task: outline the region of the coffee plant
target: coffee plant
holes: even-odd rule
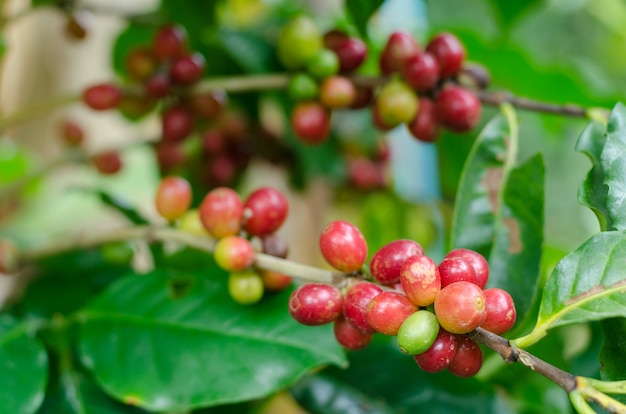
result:
[[[7,66],[18,49],[29,45],[13,34],[20,22],[32,18],[55,19],[54,36],[78,48],[97,34],[99,18],[121,22],[110,50],[94,48],[92,53],[110,57],[111,75],[63,95],[0,111],[0,284],[4,292],[0,320],[0,411],[4,413],[448,413],[626,413],[626,116],[623,48],[626,7],[619,2],[555,2],[345,0],[339,3],[243,0],[197,1],[159,0],[132,14],[116,2],[33,0],[28,4],[0,3],[0,57]],[[93,121],[107,115],[131,128],[137,137],[152,129],[156,134],[129,142],[95,143]],[[27,136],[47,117],[57,125],[34,139]],[[15,78],[1,78],[3,95]]]

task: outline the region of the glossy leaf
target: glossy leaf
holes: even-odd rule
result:
[[[493,118],[485,127],[476,140],[465,164],[455,202],[450,244],[452,248],[462,247],[474,250],[488,257],[495,234],[495,228],[498,212],[502,207],[501,193],[503,186],[504,179],[513,165],[517,146],[517,133],[513,134],[511,129],[512,115],[506,116],[500,114]]]
[[[47,379],[48,360],[45,348],[30,330],[27,322],[20,323],[12,318],[0,315],[0,373],[0,399],[2,411],[8,413],[18,413],[22,414],[33,413],[37,410],[43,400]]]
[[[549,277],[545,287],[540,307],[537,324],[531,333],[514,341],[519,346],[524,347],[534,343],[544,336],[548,329],[565,324],[578,323],[618,316],[626,317],[626,277],[623,272],[626,265],[626,232],[621,231],[599,233],[561,260]]]
[[[502,197],[502,204],[497,219],[493,247],[489,258],[490,272],[488,287],[499,287],[510,293],[515,303],[519,321],[529,310],[536,292],[539,275],[543,242],[544,192],[544,180],[545,170],[542,156],[538,154],[512,170],[507,177]]]
[[[622,317],[617,318],[612,318],[601,321],[600,323],[604,336],[604,341],[600,351],[599,359],[601,364],[601,375],[604,380],[622,380],[626,379],[626,361],[623,356],[626,355],[626,318]]]
[[[362,37],[367,38],[368,36],[367,29],[367,25],[371,17],[382,4],[384,0],[346,0],[345,5],[354,23]]]
[[[604,182],[608,189],[606,200],[606,207],[612,228],[619,230],[626,230],[626,181],[624,178],[626,175],[626,160],[624,156],[626,152],[626,107],[619,102],[614,108],[610,115],[607,127],[607,138],[601,156],[601,162],[605,178]]]
[[[79,347],[82,360],[105,390],[125,402],[152,410],[184,410],[260,398],[289,385],[313,368],[328,364],[345,365],[344,356],[328,325],[316,328],[298,325],[287,312],[288,291],[266,297],[257,305],[247,307],[234,303],[227,294],[225,272],[213,268],[172,276],[157,272],[141,276],[131,276],[117,282],[81,313],[82,324],[79,335]],[[181,277],[188,286],[181,290]]]

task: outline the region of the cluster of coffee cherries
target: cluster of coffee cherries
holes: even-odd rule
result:
[[[178,221],[181,229],[200,235],[210,235],[217,241],[214,250],[214,257],[218,266],[229,272],[228,291],[233,300],[241,304],[254,304],[262,298],[264,291],[276,291],[284,289],[291,285],[292,277],[277,272],[255,268],[254,263],[257,249],[266,254],[286,259],[288,252],[287,244],[276,232],[286,219],[289,209],[288,200],[284,194],[272,187],[262,187],[254,190],[244,200],[233,189],[226,187],[218,187],[208,192],[197,209],[189,209],[192,199],[191,185],[183,178],[175,176],[166,176],[161,182],[156,192],[155,205],[158,213],[170,222]],[[259,246],[255,247],[255,241]]]
[[[301,284],[292,294],[289,303],[290,314],[299,322],[306,325],[334,324],[335,337],[343,347],[354,350],[366,347],[376,333],[397,337],[398,345],[401,351],[412,356],[419,367],[427,372],[438,372],[446,369],[456,376],[468,377],[477,373],[482,366],[483,356],[481,348],[467,334],[480,327],[497,334],[504,334],[515,324],[516,313],[512,297],[505,291],[498,288],[485,289],[489,274],[488,262],[479,253],[461,248],[450,251],[439,264],[424,254],[422,246],[416,241],[401,239],[389,243],[375,252],[369,263],[369,270],[374,282],[354,278],[341,289],[333,285],[320,283]],[[359,229],[347,221],[333,221],[323,229],[319,242],[322,255],[332,267],[342,272],[358,274],[367,260],[367,244]]]
[[[313,21],[304,15],[290,21],[283,27],[278,44],[278,55],[283,65],[294,72],[289,85],[289,94],[298,102],[291,115],[291,125],[296,136],[305,143],[318,144],[325,141],[330,132],[331,110],[344,108],[355,109],[371,107],[374,126],[385,131],[404,123],[413,136],[422,141],[433,142],[438,138],[440,126],[459,133],[470,131],[480,121],[481,103],[474,93],[458,84],[459,75],[464,71],[475,80],[472,86],[485,87],[488,80],[488,73],[476,66],[464,67],[466,52],[458,38],[450,33],[439,33],[430,40],[424,50],[418,43],[416,39],[406,32],[396,31],[391,34],[379,57],[380,73],[390,79],[376,90],[370,85],[357,86],[350,75],[362,65],[368,54],[366,45],[359,39],[337,30],[321,35]]]

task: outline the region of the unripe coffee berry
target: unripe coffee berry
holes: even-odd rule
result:
[[[356,89],[351,80],[343,76],[335,75],[325,79],[320,86],[320,100],[327,108],[342,108],[349,107],[354,101],[356,97]]]
[[[341,314],[343,303],[343,298],[341,292],[334,286],[321,283],[307,283],[299,287],[292,292],[289,301],[289,312],[294,319],[304,325],[315,326],[329,323],[337,319]]]
[[[338,73],[340,64],[339,59],[336,53],[329,49],[321,49],[312,59],[307,62],[306,69],[309,74],[318,79],[323,79]]]
[[[247,239],[237,236],[228,236],[219,240],[216,244],[214,250],[214,255],[217,265],[223,269],[232,272],[236,272],[245,270],[253,264],[255,256],[253,245]]]
[[[259,270],[259,274],[262,280],[264,286],[267,291],[280,291],[285,289],[291,285],[293,281],[292,277],[284,274],[273,271],[263,269]]]
[[[362,267],[367,258],[367,244],[363,235],[357,227],[346,221],[339,220],[327,224],[321,233],[319,240],[319,244],[322,254],[328,263],[337,270],[348,273],[357,271]]]
[[[256,303],[261,300],[264,290],[264,285],[262,279],[256,272],[250,270],[230,273],[228,279],[228,291],[231,298],[236,302],[243,305],[248,305]]]
[[[402,352],[411,355],[421,354],[431,347],[437,337],[440,328],[436,316],[431,312],[427,310],[419,310],[407,317],[400,327],[397,334],[398,338],[398,344]]]
[[[434,302],[434,310],[441,326],[446,330],[452,333],[459,334],[464,334],[470,332],[480,326],[485,320],[487,315],[486,302],[482,289],[470,282],[460,281],[451,284],[441,289]]]
[[[287,91],[290,98],[295,101],[310,101],[316,99],[319,94],[319,86],[316,80],[308,74],[304,73],[297,73],[290,78],[287,88]]]
[[[278,57],[283,66],[289,69],[294,69],[301,68],[321,50],[323,46],[322,37],[317,27],[312,19],[306,16],[301,15],[288,22],[282,29],[279,35],[277,46]]]
[[[380,120],[386,125],[393,127],[403,123],[409,122],[413,120],[417,114],[419,103],[416,93],[406,84],[400,81],[391,81],[384,85],[377,96],[375,104],[379,112]]]

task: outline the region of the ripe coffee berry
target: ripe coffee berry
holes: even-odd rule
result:
[[[167,173],[185,164],[188,158],[188,156],[183,147],[178,143],[165,142],[161,141],[155,147],[155,155],[160,169],[162,173]]]
[[[367,321],[367,309],[372,299],[382,292],[382,288],[374,283],[366,282],[361,282],[352,286],[346,293],[343,306],[343,314],[348,322],[356,329],[365,333],[374,333],[377,331],[371,327]]]
[[[264,285],[262,279],[256,272],[250,270],[230,273],[228,279],[228,291],[231,298],[236,302],[243,305],[248,305],[256,303],[261,300],[264,292]]]
[[[164,141],[171,142],[179,141],[183,140],[191,134],[193,130],[193,124],[194,120],[193,115],[189,109],[181,105],[176,105],[167,109],[163,112],[161,120],[162,130],[162,136]]]
[[[419,256],[424,255],[424,250],[420,244],[412,240],[400,239],[391,242],[385,245],[374,254],[370,262],[370,270],[375,280],[384,285],[392,286],[400,281],[400,271],[405,261],[412,256]]]
[[[472,250],[462,248],[458,248],[450,251],[444,258],[462,258],[471,264],[474,269],[476,277],[476,283],[480,288],[484,289],[488,281],[489,275],[489,265],[486,259],[479,253]]]
[[[439,67],[435,58],[430,53],[420,53],[407,58],[402,67],[402,77],[407,84],[419,92],[428,92],[436,86],[439,80]]]
[[[441,278],[441,286],[444,287],[454,282],[465,281],[476,284],[476,275],[474,269],[469,262],[462,258],[447,257],[440,263],[438,267]]]
[[[342,108],[349,107],[354,101],[356,97],[356,89],[351,80],[343,76],[335,75],[337,76],[331,76],[325,79],[320,86],[320,100],[327,108]]]
[[[216,243],[214,251],[214,256],[217,264],[223,269],[232,272],[242,271],[251,266],[254,261],[255,253],[252,245],[247,239],[237,236],[228,236],[221,239]]]
[[[169,72],[170,79],[175,83],[182,85],[189,85],[195,83],[201,78],[205,68],[205,59],[200,53],[194,53],[193,54],[182,56],[173,61],[170,67]]]
[[[470,282],[460,281],[451,284],[441,289],[434,302],[434,310],[441,326],[446,330],[452,333],[459,334],[464,334],[470,332],[480,326],[485,320],[487,315],[486,302],[482,289]]]
[[[400,71],[405,63],[407,59],[419,53],[422,50],[416,40],[408,33],[400,31],[396,31],[390,35],[386,44],[380,56],[380,67],[383,74],[389,74],[395,71]]]
[[[184,55],[187,49],[187,44],[188,38],[186,30],[182,26],[174,25],[168,25],[160,28],[154,37],[152,46],[155,56],[160,60],[173,59]]]
[[[195,114],[199,116],[211,119],[220,115],[228,103],[228,96],[224,90],[216,89],[209,92],[199,93],[194,93],[185,101]]]
[[[102,152],[92,157],[91,160],[93,164],[98,171],[103,174],[110,175],[118,173],[122,167],[122,161],[119,152],[115,151],[108,151],[106,152]]]
[[[336,43],[332,48],[333,52],[338,56],[339,62],[339,72],[346,73],[352,72],[359,68],[365,60],[367,56],[367,48],[364,42],[357,38],[348,37]]]
[[[162,73],[157,73],[152,76],[145,82],[144,86],[146,94],[151,97],[156,98],[161,98],[167,96],[170,92],[171,85],[170,80],[168,76]]]
[[[407,127],[412,136],[423,142],[432,142],[436,141],[439,135],[439,123],[437,119],[436,107],[434,103],[430,98],[424,97],[420,97],[418,110],[415,118],[411,122],[407,124]]]
[[[163,179],[158,188],[156,194],[155,205],[158,213],[163,217],[171,221],[175,220],[183,216],[188,209],[191,203],[192,195],[191,187],[188,181],[181,177],[170,176]]]
[[[439,65],[440,76],[443,78],[453,75],[460,71],[463,61],[465,58],[465,49],[457,37],[450,33],[440,33],[430,40],[426,48],[426,51],[434,56]]]
[[[397,335],[401,325],[409,316],[417,311],[418,307],[414,304],[403,294],[396,292],[388,291],[384,291],[372,299],[369,304],[367,309],[366,316],[368,324],[376,331],[386,335],[393,336]]]
[[[61,126],[61,135],[63,139],[68,145],[73,146],[79,146],[84,140],[84,133],[81,127],[76,123],[70,120],[63,120]]]
[[[456,354],[446,369],[454,375],[460,377],[470,377],[476,374],[482,366],[483,360],[483,354],[481,348],[470,338],[465,335],[456,335],[457,346],[457,350]]]
[[[319,144],[325,141],[329,135],[331,114],[324,106],[317,102],[303,102],[296,105],[291,116],[291,125],[296,136],[303,142],[314,145]]]
[[[414,356],[414,360],[420,368],[426,372],[433,373],[443,371],[450,363],[454,358],[457,352],[457,343],[455,335],[440,328],[437,337],[431,346],[423,353]]]
[[[437,337],[440,328],[436,316],[431,312],[427,310],[419,310],[405,319],[398,331],[398,344],[402,352],[411,355],[421,354],[431,347]]]
[[[244,216],[243,227],[250,235],[261,236],[272,233],[279,228],[287,217],[289,207],[287,198],[279,191],[271,187],[262,187],[251,193],[247,198],[244,204]]]
[[[300,286],[292,292],[289,301],[289,312],[294,319],[304,325],[315,326],[329,323],[337,319],[341,314],[343,303],[343,298],[341,292],[335,287],[331,285],[320,283],[309,283]]]
[[[400,272],[400,283],[407,297],[414,303],[419,306],[423,307],[431,305],[434,301],[440,290],[442,285],[439,271],[433,260],[426,256],[412,256],[407,259],[402,266]]]
[[[513,300],[509,293],[502,289],[498,288],[492,288],[484,290],[486,304],[487,316],[481,327],[496,334],[501,335],[505,333],[512,328],[516,320],[516,311]]]
[[[333,329],[337,342],[345,348],[351,350],[356,350],[365,348],[371,342],[373,335],[370,333],[365,333],[356,329],[353,325],[348,322],[344,317],[340,316],[334,323]]]
[[[452,131],[461,133],[466,132],[474,128],[480,120],[481,110],[481,104],[476,95],[466,89],[459,86],[450,85],[443,88],[437,96],[435,101],[438,120],[445,126]]]
[[[285,289],[291,285],[293,280],[292,277],[277,272],[263,269],[258,272],[262,280],[264,286],[266,290],[271,291],[280,291]]]
[[[367,258],[367,244],[363,235],[359,229],[351,223],[344,221],[333,221],[325,226],[321,233],[319,240],[319,244],[322,254],[326,260],[331,266],[340,271],[349,273],[359,270],[363,265]]]
[[[232,235],[236,235],[240,230],[243,217],[243,203],[237,193],[232,189],[225,187],[218,187],[208,193],[203,200],[199,208],[200,219],[208,232],[215,238],[220,238]]]
[[[121,90],[117,85],[106,83],[91,86],[84,90],[82,97],[83,102],[92,109],[97,110],[103,110],[112,109],[118,107],[122,99],[123,95]]]

